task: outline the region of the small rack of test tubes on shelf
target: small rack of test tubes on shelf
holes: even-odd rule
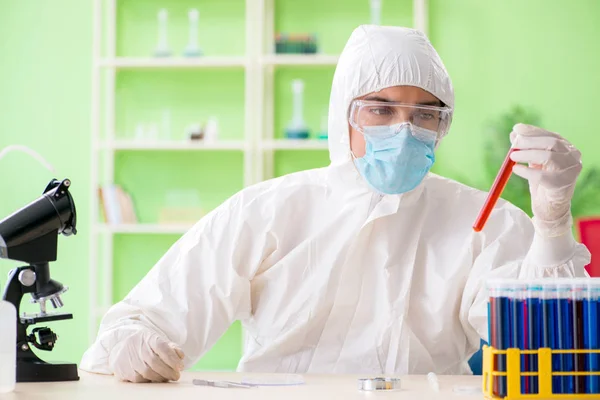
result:
[[[483,392],[486,398],[511,400],[522,399],[600,399],[600,289],[600,279],[586,278],[524,280],[496,280],[488,282],[489,299],[488,312],[490,346],[483,346]]]

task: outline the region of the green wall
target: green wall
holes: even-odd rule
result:
[[[477,177],[482,158],[480,151],[487,122],[516,103],[534,107],[540,114],[545,128],[561,132],[583,151],[584,165],[600,165],[600,138],[595,132],[595,97],[600,85],[600,23],[600,2],[593,0],[502,0],[430,0],[430,36],[451,74],[457,93],[454,126],[440,148],[436,172],[453,177],[469,173]],[[13,143],[26,144],[43,153],[57,168],[59,177],[71,177],[79,214],[79,236],[60,240],[59,262],[52,269],[54,277],[72,288],[65,297],[66,310],[75,314],[75,321],[53,324],[60,336],[59,346],[48,359],[78,361],[86,346],[87,311],[90,148],[92,8],[91,0],[1,0],[0,23],[0,148]],[[203,121],[213,114],[219,117],[223,138],[240,139],[243,133],[243,74],[241,70],[191,71],[120,71],[117,77],[117,136],[130,138],[138,121],[160,123],[159,114],[166,108],[171,109],[173,137],[191,120]],[[243,186],[241,154],[229,153],[188,153],[118,152],[116,159],[116,180],[132,193],[142,222],[155,222],[158,209],[169,188],[198,188],[204,208],[211,209]],[[324,53],[338,54],[353,27],[368,20],[368,0],[276,0],[276,31],[306,31],[318,33]],[[143,56],[152,52],[156,35],[153,30],[156,10],[168,3],[172,47],[179,52],[185,45],[185,11],[196,1],[119,0],[118,55]],[[290,81],[296,78],[306,79],[306,120],[312,130],[316,131],[326,110],[333,67],[278,67],[275,76],[275,131],[279,138],[291,116]],[[201,5],[201,45],[208,54],[242,54],[244,50],[244,0],[202,0]],[[122,298],[176,239],[177,235],[116,235],[115,240],[115,300]],[[38,196],[51,175],[26,157],[13,154],[0,162],[4,190],[0,199],[0,215],[5,215]],[[198,368],[233,369],[241,351],[240,329],[237,324],[200,363]],[[275,157],[276,175],[328,164],[327,151],[277,151]],[[384,1],[384,24],[411,25],[412,0]],[[7,271],[10,263],[2,262]]]

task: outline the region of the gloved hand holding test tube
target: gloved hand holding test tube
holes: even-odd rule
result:
[[[508,181],[512,172],[528,180],[532,199],[533,218],[536,231],[546,238],[560,237],[570,232],[572,224],[572,218],[570,210],[570,202],[574,192],[577,178],[582,169],[581,154],[575,147],[559,134],[526,124],[516,124],[510,135],[512,146],[503,164],[473,228],[477,232],[482,230],[492,210]]]

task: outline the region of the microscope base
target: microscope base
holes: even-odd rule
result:
[[[17,382],[50,382],[73,381],[78,381],[79,379],[78,372],[76,364],[52,364],[41,361],[32,361],[28,362],[22,361],[17,361]]]

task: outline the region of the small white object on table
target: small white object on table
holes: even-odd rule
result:
[[[436,392],[431,388],[425,375],[400,377],[402,381],[402,390],[396,391],[363,392],[357,389],[358,378],[369,378],[368,376],[350,375],[302,375],[307,383],[297,386],[243,388],[220,388],[192,385],[192,379],[240,382],[246,377],[262,377],[262,374],[198,372],[184,372],[180,381],[162,384],[137,384],[120,382],[112,376],[106,376],[90,374],[80,371],[81,380],[77,382],[37,383],[18,383],[15,392],[2,395],[1,400],[21,400],[53,398],[63,400],[132,400],[136,399],[149,400],[181,400],[185,399],[238,400],[307,400],[317,400],[322,399],[333,400],[374,399],[374,398],[406,400],[439,400],[443,399],[458,400],[484,399],[482,395],[462,395],[453,392],[453,386],[481,386],[481,376],[438,376],[440,391]]]

